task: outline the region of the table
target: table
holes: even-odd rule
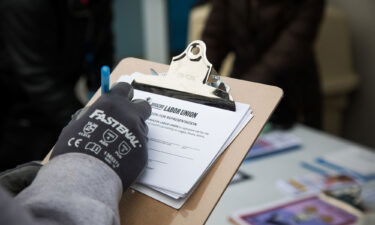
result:
[[[308,161],[327,153],[337,151],[345,147],[352,146],[363,147],[351,142],[302,125],[298,124],[288,132],[300,138],[303,143],[302,147],[298,150],[274,155],[267,157],[256,159],[252,161],[246,161],[241,165],[240,170],[252,176],[252,179],[230,185],[225,192],[207,221],[206,225],[218,225],[231,224],[228,219],[230,213],[247,208],[255,207],[266,204],[266,203],[283,199],[286,195],[276,187],[276,181],[280,179],[284,179],[309,173],[313,173],[299,166],[301,161]]]

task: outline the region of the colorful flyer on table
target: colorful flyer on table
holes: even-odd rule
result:
[[[236,224],[241,225],[318,225],[349,225],[354,224],[357,220],[358,217],[334,205],[323,200],[317,196],[313,196],[311,197],[304,198],[297,200],[289,201],[258,209],[243,210],[243,211],[233,214],[230,219]]]

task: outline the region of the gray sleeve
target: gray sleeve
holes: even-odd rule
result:
[[[59,156],[53,159],[40,170],[37,176],[31,185],[23,191],[14,199],[29,211],[38,224],[59,225],[82,225],[86,224],[91,225],[116,224],[120,224],[119,217],[118,206],[122,191],[122,184],[120,179],[116,173],[103,162],[89,155],[78,153],[67,153]]]
[[[9,193],[0,186],[0,224],[13,225],[34,225],[38,224],[36,223],[28,212],[18,204],[15,203],[15,202]]]

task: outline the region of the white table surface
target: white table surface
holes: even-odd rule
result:
[[[359,146],[356,144],[348,141],[307,127],[302,125],[297,125],[288,132],[300,138],[302,142],[302,147],[297,150],[273,155],[251,161],[246,161],[241,165],[240,170],[252,176],[252,179],[230,185],[224,193],[222,197],[206,223],[208,225],[218,225],[231,224],[228,219],[230,214],[239,210],[254,207],[258,207],[265,204],[285,198],[287,195],[279,190],[276,186],[277,180],[284,179],[305,174],[313,173],[299,166],[302,161],[310,161],[321,155],[340,150],[349,146]]]

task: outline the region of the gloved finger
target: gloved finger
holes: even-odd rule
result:
[[[137,111],[140,116],[143,120],[147,120],[150,117],[151,113],[151,106],[147,101],[140,99],[136,99],[132,101],[134,107]]]
[[[82,117],[82,115],[86,113],[89,108],[90,107],[86,107],[78,109],[71,117],[71,120],[77,120]]]
[[[134,91],[132,86],[129,84],[125,82],[118,82],[112,87],[109,93],[109,95],[117,95],[125,97],[130,100],[132,99],[134,95]]]

